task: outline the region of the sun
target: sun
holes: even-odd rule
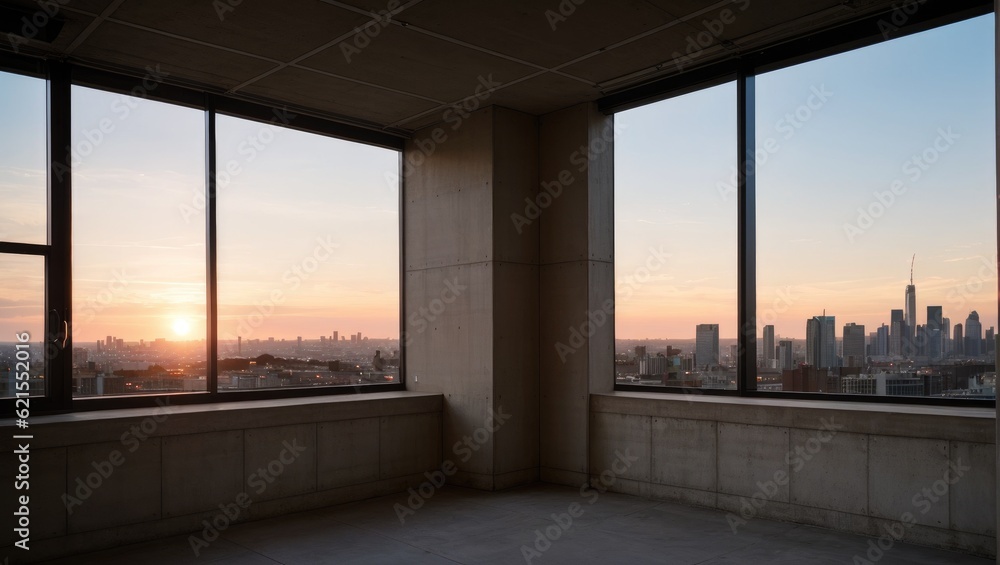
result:
[[[190,329],[190,326],[187,320],[182,318],[177,318],[174,322],[172,327],[175,333],[180,336],[183,336],[189,333]]]

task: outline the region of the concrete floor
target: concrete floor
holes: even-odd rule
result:
[[[851,564],[855,555],[866,556],[869,538],[799,525],[756,519],[733,533],[722,511],[658,502],[612,493],[583,497],[576,489],[544,484],[492,493],[454,487],[441,488],[401,525],[394,505],[407,505],[405,493],[340,506],[232,526],[196,558],[185,535],[51,562],[68,565],[111,564],[174,565],[190,563],[247,565],[336,563],[391,564],[516,564],[603,563],[740,564],[757,563],[801,565],[807,563]],[[992,560],[898,543],[876,561],[880,564],[993,564]],[[543,552],[533,548],[538,531],[550,531],[553,538],[559,534]],[[565,532],[553,520],[551,514],[564,515]],[[538,551],[529,561],[521,546]],[[570,511],[578,517],[568,521]]]

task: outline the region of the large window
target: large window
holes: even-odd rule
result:
[[[136,79],[52,64],[47,79],[0,72],[0,113],[5,131],[0,144],[0,397],[13,413],[15,396],[31,395],[33,411],[152,405],[168,393],[174,402],[274,397],[280,388],[297,395],[401,388],[399,208],[398,158],[401,138],[262,106],[158,84],[152,78]],[[341,138],[367,139],[371,145]]]
[[[205,192],[204,112],[198,110],[75,86],[72,93],[73,249],[74,354],[73,391],[76,396],[144,394],[206,390],[206,312],[205,223],[204,210],[179,212],[180,205],[190,203],[194,194]]]
[[[997,322],[996,265],[997,240],[994,124],[993,17],[982,17],[762,75],[756,77],[757,186],[757,308],[762,347],[758,372],[758,389],[805,392],[916,396],[994,396],[994,333]]]
[[[386,173],[394,173],[399,165],[396,152],[232,117],[218,116],[217,143],[221,174],[218,179],[219,273],[219,390],[389,383],[399,381],[399,191],[386,184]]]
[[[615,164],[616,382],[701,388],[736,388],[737,278],[736,128],[735,83],[728,83],[618,114]]]
[[[991,14],[804,63],[759,74],[750,62],[732,66],[738,95],[719,98],[726,86],[709,88],[617,114],[625,124],[640,123],[616,143],[616,384],[724,388],[699,359],[718,355],[718,366],[743,394],[837,394],[839,398],[881,398],[994,399],[997,311],[997,219],[996,215],[994,18]],[[665,240],[676,245],[666,268],[636,286],[637,253]],[[737,288],[737,248],[748,279]],[[682,319],[696,334],[677,334],[676,320]],[[746,160],[734,146],[740,135],[746,142]],[[708,192],[720,199],[712,208],[703,200]],[[739,196],[746,206],[732,208]]]

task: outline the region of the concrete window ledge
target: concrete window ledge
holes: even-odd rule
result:
[[[749,398],[617,391],[590,395],[589,462],[591,479],[610,481],[613,491],[727,510],[734,531],[758,516],[862,534],[877,538],[892,530],[909,542],[990,557],[996,556],[996,417],[993,409],[814,400]]]
[[[348,420],[408,414],[441,413],[443,395],[403,391],[356,395],[339,395],[244,401],[172,406],[168,403],[154,408],[118,409],[80,412],[31,418],[32,448],[57,447],[119,440],[133,425],[144,426],[147,435],[179,435]],[[0,420],[0,427],[13,428],[14,419]]]
[[[996,411],[990,408],[894,404],[886,403],[732,397],[696,394],[672,394],[616,391],[612,393],[592,394],[590,404],[592,413],[614,413],[794,428],[815,429],[822,427],[821,419],[832,420],[843,427],[841,431],[867,434],[951,440],[994,444]]]

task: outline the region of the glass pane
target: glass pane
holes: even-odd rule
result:
[[[37,244],[47,244],[47,186],[46,157],[47,153],[46,82],[41,79],[0,72],[0,121],[3,125],[4,135],[0,137],[0,232],[0,241]]]
[[[73,176],[73,254],[74,346],[87,352],[86,362],[75,365],[73,383],[75,396],[158,393],[206,390],[206,316],[204,180],[204,112],[80,87],[73,87],[73,147],[79,156]]]
[[[40,396],[45,394],[44,281],[45,269],[44,258],[39,256],[0,254],[0,380],[0,397],[15,397],[17,392],[29,392],[33,396]]]
[[[399,380],[399,244],[398,189],[385,183],[399,169],[396,152],[240,119],[218,116],[218,205],[220,390],[385,383]]]
[[[736,134],[736,83],[727,84],[616,114],[616,125],[620,132],[615,142],[615,292],[616,382],[706,388],[736,388],[737,287],[737,204],[735,184]]]
[[[758,388],[775,390],[885,395],[995,397],[993,332],[997,323],[993,17],[986,16],[763,75],[757,78],[757,183],[758,335],[763,335]]]

